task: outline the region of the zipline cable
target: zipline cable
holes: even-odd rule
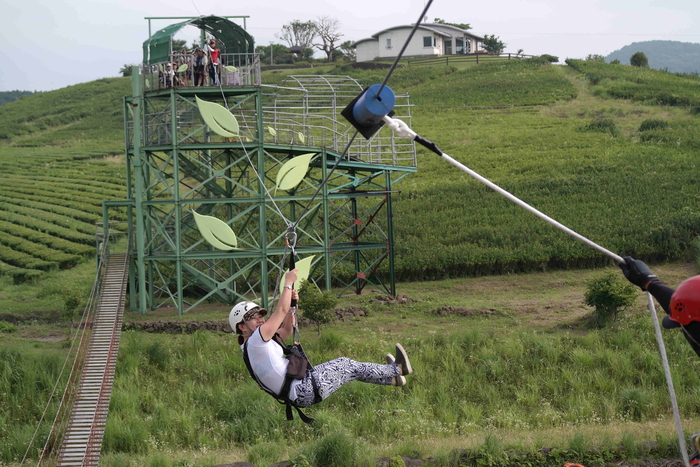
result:
[[[648,308],[651,314],[657,341],[660,350],[664,372],[670,396],[675,425],[679,440],[679,447],[686,467],[690,467],[689,458],[685,441],[678,405],[671,373],[664,342],[659,325],[655,307],[651,293],[647,292]]]
[[[381,96],[381,92],[390,78],[393,72],[404,53],[414,34],[427,14],[433,0],[428,0],[418,19],[415,24],[393,63],[387,73],[381,85],[376,93],[377,96]],[[310,209],[311,204],[322,188],[328,181],[333,173],[337,168],[341,160],[346,154],[353,142],[359,132],[360,131],[356,129],[345,148],[340,157],[325,178],[321,183],[316,191],[299,217],[297,222],[293,224],[295,228],[302,216]]]
[[[428,1],[415,24],[397,56],[387,73],[377,92],[377,95],[380,96],[383,89],[387,83],[397,65],[411,40],[414,34],[420,25],[422,21],[426,16],[429,9],[433,1],[434,0],[428,0]]]

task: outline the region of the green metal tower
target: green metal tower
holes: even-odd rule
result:
[[[160,30],[144,44],[144,64],[132,74],[133,93],[124,100],[127,165],[127,201],[104,203],[105,220],[112,206],[127,206],[133,259],[130,271],[130,307],[143,313],[167,304],[182,314],[206,300],[232,304],[246,298],[267,306],[282,268],[281,259],[285,253],[290,221],[296,225],[296,253],[300,259],[313,256],[309,279],[323,289],[339,288],[339,292],[361,292],[367,285],[395,295],[393,221],[394,183],[417,169],[414,143],[397,139],[386,129],[368,141],[352,138],[354,130],[339,114],[363,89],[354,79],[344,76],[291,76],[280,86],[261,85],[259,57],[252,52],[252,39],[240,27],[222,17],[201,17]],[[184,59],[171,52],[167,57],[154,48],[146,53],[147,43],[162,43],[185,25],[195,25],[222,43],[219,85],[195,87],[181,79],[179,85],[163,80],[164,64]],[[238,237],[238,250],[218,251],[203,239],[194,221],[194,212],[224,220]],[[223,106],[239,121],[240,133],[226,138],[211,130],[200,113],[196,99]],[[314,154],[302,182],[291,191],[275,190],[279,167],[303,154]],[[396,117],[410,121],[409,96],[397,96]]]

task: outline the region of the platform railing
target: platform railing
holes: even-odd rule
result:
[[[167,61],[141,66],[141,73],[144,91],[151,91],[163,89],[176,88],[215,87],[259,86],[261,82],[260,59],[259,54],[223,53],[219,55],[219,63],[196,66],[196,56],[192,54],[184,54],[180,53],[170,55]]]

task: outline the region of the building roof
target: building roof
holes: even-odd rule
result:
[[[425,26],[432,27],[438,27],[453,30],[462,34],[467,35],[475,39],[480,40],[485,39],[481,36],[476,35],[472,33],[467,30],[450,25],[437,23],[425,23]]]
[[[471,33],[466,30],[454,26],[436,23],[425,23],[427,24],[422,24],[416,29],[430,31],[437,35],[447,38],[452,38],[455,34],[451,34],[434,28],[437,27],[452,30],[459,35],[466,35],[478,40],[483,41],[483,37]],[[380,35],[389,31],[400,29],[412,29],[415,25],[415,23],[410,25],[401,25],[388,28],[380,31],[374,34],[369,38],[365,38],[357,41],[350,45],[354,48],[359,44],[370,41],[378,41]]]

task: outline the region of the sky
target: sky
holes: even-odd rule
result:
[[[142,61],[142,44],[149,36],[149,23],[145,17],[192,17],[201,15],[250,16],[245,21],[248,32],[255,38],[256,46],[283,42],[276,37],[283,25],[293,20],[307,21],[326,16],[339,20],[344,40],[356,41],[392,26],[416,23],[427,0],[378,1],[374,0],[295,0],[256,0],[243,2],[208,0],[0,0],[0,13],[4,20],[0,33],[0,90],[48,91],[101,78],[120,76],[119,71],[125,64],[136,64]],[[505,51],[535,55],[548,54],[558,56],[561,62],[566,58],[583,58],[589,54],[606,55],[631,43],[652,40],[670,40],[700,43],[700,0],[583,0],[576,2],[561,0],[496,0],[468,2],[461,0],[434,0],[427,14],[429,22],[439,17],[449,22],[471,24],[474,35],[494,34],[507,44]],[[152,31],[182,20],[151,20]]]

